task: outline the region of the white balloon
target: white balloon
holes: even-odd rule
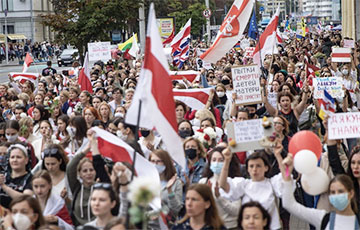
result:
[[[329,183],[330,181],[328,176],[324,170],[322,168],[316,167],[315,171],[313,173],[309,174],[303,174],[301,178],[301,183],[304,190],[306,192],[311,195],[318,195],[328,190]]]
[[[315,171],[315,168],[316,170],[318,160],[316,154],[309,150],[302,150],[295,154],[294,161],[294,166],[296,171],[302,174],[309,174]]]

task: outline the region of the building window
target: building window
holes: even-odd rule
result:
[[[15,25],[7,25],[7,33],[10,34],[14,34],[15,33],[14,26]],[[4,24],[2,30],[3,32],[1,33],[5,34],[5,26]]]
[[[13,0],[1,0],[2,2],[2,8],[3,12],[7,7],[5,6],[8,6],[8,11],[13,11],[14,9],[13,4]]]

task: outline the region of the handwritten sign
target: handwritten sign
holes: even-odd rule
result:
[[[277,108],[277,92],[269,92],[267,96],[268,102],[275,108]]]
[[[323,98],[324,96],[324,90],[326,90],[333,98],[342,97],[344,96],[344,92],[342,89],[343,82],[342,78],[334,77],[325,77],[321,78],[315,78],[313,79],[314,93],[314,98],[319,99]]]
[[[252,58],[253,56],[254,50],[255,52],[255,47],[246,47],[245,50],[244,57],[248,58]]]
[[[355,112],[351,113],[339,113],[331,114],[329,119],[328,122],[328,127],[329,139],[334,139],[355,138],[359,138],[360,136],[360,112]]]
[[[213,69],[212,65],[211,64],[211,63],[201,60],[203,59],[197,58],[196,57],[197,69],[197,70],[201,70],[203,68],[208,69],[206,70]]]
[[[346,40],[345,38],[344,43],[344,48],[354,48],[355,45],[355,41],[353,40]]]
[[[95,43],[88,43],[89,59],[89,61],[99,61],[97,60],[108,61],[110,58],[111,60],[111,46],[110,42],[97,42]]]
[[[247,66],[243,66],[233,67],[232,69],[233,87],[235,92],[237,96],[235,103],[239,105],[254,104],[261,103],[262,101],[260,86],[260,71],[257,65],[249,65]]]

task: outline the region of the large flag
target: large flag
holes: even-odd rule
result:
[[[170,45],[172,49],[172,52],[173,62],[176,67],[181,68],[184,62],[188,59],[190,46],[190,40],[191,22],[191,18],[190,18],[185,25],[181,31],[175,36]]]
[[[107,158],[112,160],[114,162],[127,162],[133,164],[134,149],[126,143],[116,136],[105,130],[95,127],[91,128],[96,132],[96,136],[97,138],[99,151],[101,155]],[[138,153],[136,153],[135,168],[135,172],[138,177],[147,177],[156,184],[160,185],[160,181],[159,174],[155,166],[141,155]],[[161,207],[161,200],[155,200],[156,207]],[[160,192],[159,195],[160,198]]]
[[[320,105],[319,117],[324,121],[325,115],[328,115],[332,113],[335,113],[336,109],[335,100],[331,96],[325,89],[324,91],[324,95],[323,99],[318,99],[318,101]]]
[[[259,65],[261,64],[267,54],[273,54],[276,50],[276,46],[277,40],[276,33],[279,17],[280,8],[278,8],[276,12],[273,16],[265,30],[261,35],[257,45],[256,46],[253,56],[253,62]],[[260,55],[261,52],[261,57]]]
[[[20,81],[20,83],[24,83],[26,81],[30,81],[34,83],[36,80],[40,75],[37,73],[10,73],[11,78],[15,81]]]
[[[276,36],[277,40],[276,38],[278,44],[284,43],[283,42],[283,38],[281,33],[279,29],[280,28],[277,28],[276,32]]]
[[[131,54],[130,56],[129,51],[133,45],[135,39],[136,42],[137,40],[137,34],[134,34],[133,36],[123,43],[122,43],[118,45],[118,49],[122,51],[123,53],[123,57],[126,59],[131,59]]]
[[[199,57],[204,61],[211,63],[215,63],[221,58],[238,42],[246,27],[249,21],[252,11],[253,13],[254,0],[235,0],[230,10],[222,23],[222,24],[215,40],[211,47],[204,53]]]
[[[169,37],[166,38],[163,42],[163,47],[167,47],[165,46],[169,44],[170,45],[175,36],[175,26],[172,31],[172,32]]]
[[[32,57],[31,57],[29,52],[27,52],[26,55],[24,62],[22,71],[23,73],[27,72],[28,69],[31,64],[32,62],[33,64],[33,60]]]
[[[149,13],[145,51],[144,63],[141,71],[139,80],[132,103],[127,113],[126,122],[130,124],[137,125],[138,114],[140,117],[140,127],[151,129],[155,127],[156,129],[162,137],[167,150],[173,159],[184,169],[186,162],[181,140],[177,132],[177,123],[175,113],[175,105],[172,88],[172,83],[169,74],[168,64],[164,54],[155,16],[154,4],[151,2]],[[139,115],[139,110],[140,100],[141,102],[141,114]]]
[[[80,86],[81,91],[87,90],[88,92],[93,93],[93,90],[91,82],[89,66],[88,65],[89,61],[88,57],[88,53],[87,52],[85,56],[83,68],[81,70],[79,75],[78,82]]]
[[[204,108],[206,104],[210,94],[211,88],[206,88],[202,89],[174,89],[173,91],[174,95],[174,99],[181,101],[194,110],[199,110]]]
[[[258,32],[257,23],[256,17],[255,8],[254,8],[252,16],[250,21],[248,33],[248,37],[253,38],[251,39],[257,40],[257,36]]]
[[[200,71],[188,70],[186,71],[170,71],[169,73],[172,80],[183,80],[184,78],[189,81],[192,82],[200,75]]]

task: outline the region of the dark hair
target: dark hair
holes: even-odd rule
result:
[[[265,172],[265,177],[268,177],[271,170],[271,166],[268,158],[267,155],[264,150],[257,150],[249,156],[247,158],[245,162],[246,167],[246,171],[248,171],[248,164],[250,160],[262,159],[264,163],[264,165],[268,167],[268,169],[266,173]]]
[[[265,218],[267,221],[267,222],[263,229],[270,229],[271,217],[270,215],[264,207],[258,202],[254,201],[250,201],[250,202],[243,204],[240,210],[238,218],[238,226],[241,230],[243,229],[242,224],[244,211],[246,208],[250,208],[254,207],[258,208],[261,212],[262,213],[262,217],[263,221]]]
[[[48,171],[44,170],[39,170],[41,171],[37,171],[32,177],[31,183],[33,187],[33,183],[35,179],[40,179],[38,178],[44,179],[50,186],[51,184],[51,189],[49,190],[47,196],[47,200],[50,197],[52,188],[52,180],[50,175]]]
[[[287,96],[285,97],[289,97],[290,101],[293,102],[294,98],[292,94],[288,92],[281,92],[279,88],[278,98],[277,96],[277,102],[280,103],[281,98]]]
[[[1,130],[5,131],[6,127],[6,122],[1,122],[0,125],[0,130]]]
[[[36,105],[35,104],[34,109],[38,109],[40,112],[40,117],[39,121],[34,121],[37,122],[38,122],[42,120],[48,120],[50,116],[49,112],[47,112],[49,111],[45,109],[44,105],[42,105],[38,104],[40,105]]]
[[[122,96],[123,94],[123,90],[121,88],[117,87],[113,89],[113,93],[117,92],[118,90]]]
[[[211,163],[211,159],[214,153],[217,152],[218,152],[224,157],[222,153],[222,151],[226,148],[224,147],[217,146],[208,153],[208,162],[205,167],[203,172],[202,177],[204,177],[208,178],[208,179],[214,175],[210,168]],[[239,164],[240,164],[239,160],[236,154],[233,154],[230,163],[228,172],[229,172],[228,178],[229,177],[233,178],[236,177],[240,177],[241,175]]]
[[[104,127],[104,125],[102,121],[98,120],[94,120],[91,126],[91,127],[95,127],[100,126]]]
[[[180,101],[177,101],[176,99],[175,104],[175,108],[179,107],[177,106],[182,106],[185,113],[186,113],[187,109],[186,111],[186,107],[185,103],[184,103]]]
[[[200,123],[200,127],[201,125],[204,121],[209,121],[211,124],[212,128],[215,128],[215,123],[213,119],[209,117],[205,117],[207,118],[202,119]]]
[[[104,230],[110,230],[114,227],[118,225],[123,225],[125,229],[125,220],[122,218],[115,218],[111,220],[106,224],[106,227],[105,225]]]
[[[158,149],[160,150],[155,150],[151,153],[149,157],[149,161],[151,160],[151,156],[154,155],[155,155],[161,159],[166,167],[164,171],[164,176],[166,181],[170,180],[176,173],[176,170],[174,166],[171,158],[168,152],[163,150],[162,150]]]
[[[9,129],[10,128],[14,129],[18,131],[20,130],[20,126],[18,121],[14,120],[7,120],[6,122],[5,129]]]
[[[75,116],[70,119],[70,124],[74,126],[76,128],[76,132],[75,137],[77,140],[81,140],[86,137],[87,129],[86,121],[85,120],[83,116]]]
[[[124,119],[121,117],[115,117],[111,119],[109,123],[111,123],[115,125],[117,127],[119,123],[123,121]]]
[[[360,201],[360,195],[359,184],[358,180],[354,175],[351,168],[351,163],[353,158],[356,154],[360,154],[360,145],[356,145],[358,146],[353,147],[351,154],[349,158],[348,164],[347,175],[352,179],[354,186],[355,196],[358,202]]]
[[[89,98],[89,102],[91,105],[92,99],[92,95],[86,90],[85,90],[81,91],[81,93],[79,95],[82,93],[83,93]]]
[[[43,216],[41,208],[39,202],[33,197],[29,195],[21,195],[19,196],[14,198],[11,202],[9,206],[10,210],[11,210],[13,206],[24,201],[26,201],[31,209],[33,209],[34,214],[37,214],[38,216],[37,220],[34,224],[35,229],[37,229],[41,226],[45,224],[45,220]]]
[[[285,82],[281,84],[279,90],[279,92],[282,92],[284,86],[288,86],[292,95],[294,96],[298,94],[297,93],[293,86],[286,82]]]
[[[282,115],[278,115],[273,118],[276,118],[277,117],[281,119],[283,123],[284,130],[283,131],[283,135],[287,136],[289,132],[289,125],[290,125],[288,120],[283,116]]]
[[[237,119],[238,117],[238,113],[243,112],[245,112],[247,115],[249,119],[250,113],[249,115],[249,111],[246,107],[242,107],[238,109],[236,116]]]
[[[118,197],[113,189],[112,184],[108,183],[97,183],[93,185],[93,189],[92,193],[97,190],[102,190],[108,193],[109,197],[112,203],[114,200],[116,204],[111,210],[112,215],[113,215],[117,216],[119,208],[119,201]]]
[[[357,214],[358,212],[358,206],[357,206],[355,190],[353,181],[350,177],[350,176],[343,174],[339,174],[330,180],[328,192],[329,192],[330,195],[330,187],[332,183],[337,182],[341,183],[346,189],[348,192],[353,191],[354,191],[354,195],[352,199],[351,200],[351,207],[354,213]]]
[[[184,122],[189,124],[190,126],[191,135],[189,136],[193,136],[194,135],[194,131],[193,131],[191,122],[188,120],[181,120],[178,124],[177,128],[178,127],[179,130],[179,126],[183,123],[184,123]]]
[[[45,164],[45,158],[48,157],[53,157],[57,159],[59,161],[61,161],[60,167],[59,167],[61,171],[66,171],[66,166],[69,161],[69,160],[66,154],[64,149],[61,145],[57,144],[52,144],[48,146],[44,151],[47,149],[51,150],[52,149],[57,149],[57,151],[55,154],[47,155],[44,154],[43,160],[42,163],[42,168],[45,169],[46,169]]]

